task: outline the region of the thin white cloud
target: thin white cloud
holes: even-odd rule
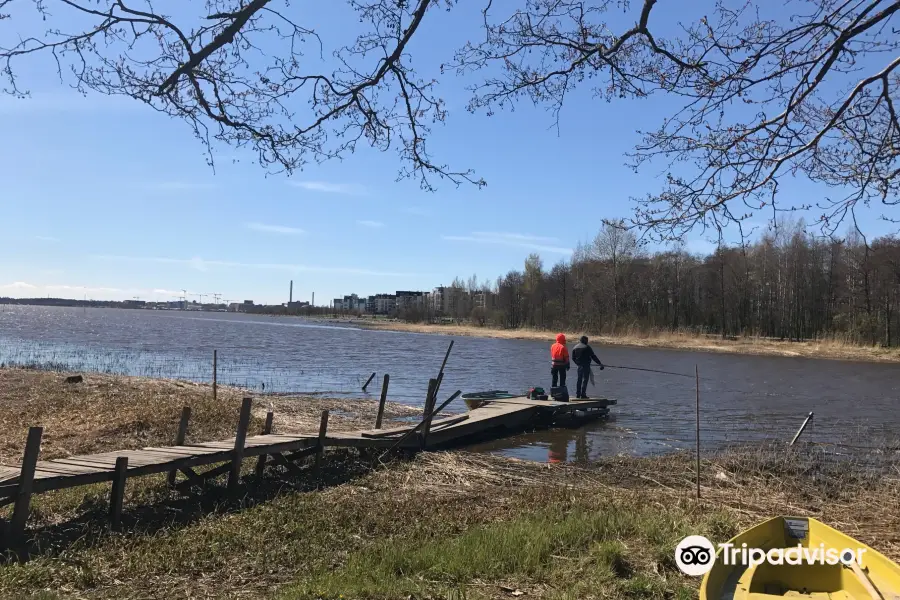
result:
[[[163,257],[144,257],[105,255],[91,255],[92,259],[108,261],[169,264],[185,266],[201,271],[207,271],[213,268],[223,268],[253,270],[278,270],[292,273],[309,272],[332,273],[369,276],[416,277],[420,275],[412,273],[392,272],[351,267],[330,267],[280,263],[249,263],[215,260],[208,260],[197,257],[189,259],[179,259]]]
[[[8,284],[0,285],[0,290],[24,291],[29,290],[55,291],[59,292],[76,291],[80,293],[117,293],[134,292],[140,290],[128,290],[111,287],[100,287],[76,286],[61,284],[45,284],[39,285],[18,281]]]
[[[17,281],[8,284],[0,285],[0,290],[17,290],[36,289],[37,286],[25,282]]]
[[[182,290],[170,290],[159,288],[151,289],[151,293],[156,296],[180,297],[184,294],[190,295],[193,294],[189,291],[184,293]]]
[[[343,183],[337,183],[318,181],[303,181],[289,180],[287,183],[292,186],[311,191],[352,195],[364,195],[367,191],[365,187],[359,184]]]
[[[558,238],[552,237],[538,236],[518,233],[498,232],[472,232],[471,236],[482,238],[497,238],[510,241],[523,242],[539,242],[550,243],[559,242]]]
[[[361,226],[371,228],[380,228],[384,226],[384,223],[378,221],[368,220],[357,220],[356,223]]]
[[[182,290],[176,290],[131,288],[122,288],[110,286],[85,286],[62,284],[35,284],[19,281],[6,284],[0,284],[0,297],[5,296],[28,298],[51,296],[80,299],[87,295],[88,299],[101,300],[110,300],[138,298],[146,300],[161,299],[173,299],[182,297]],[[192,292],[188,292],[189,297]]]
[[[267,233],[272,233],[286,235],[299,235],[305,233],[304,229],[286,226],[265,224],[256,222],[252,222],[250,223],[246,223],[246,227],[252,230]]]
[[[406,207],[407,208],[402,209],[402,212],[412,215],[421,216],[431,216],[431,211],[425,208],[416,206]]]
[[[210,182],[196,182],[173,180],[175,181],[164,181],[148,183],[144,187],[147,189],[158,191],[196,191],[218,189],[218,184]]]
[[[38,235],[39,236],[35,236],[35,239],[40,241],[49,242],[59,242],[59,239],[55,237]]]
[[[442,240],[479,244],[489,244],[523,248],[539,252],[569,255],[574,251],[570,248],[550,245],[536,242],[546,241],[553,242],[557,239],[523,234],[507,233],[474,232],[469,235],[462,236],[458,235],[441,235]]]

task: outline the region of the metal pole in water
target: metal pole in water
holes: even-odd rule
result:
[[[794,444],[803,432],[807,426],[807,425],[814,415],[813,411],[809,412],[809,413],[799,429],[792,440],[789,445],[793,446]]]
[[[698,501],[701,495],[700,490],[700,395],[699,372],[698,365],[695,364],[696,394],[696,494]]]
[[[212,382],[213,398],[214,403],[217,398],[217,350],[214,349],[213,356]]]

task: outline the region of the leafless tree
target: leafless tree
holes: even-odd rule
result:
[[[288,0],[212,0],[170,3],[173,14],[163,14],[148,0],[0,0],[0,71],[6,80],[0,86],[6,93],[21,96],[28,94],[21,81],[26,60],[49,60],[61,79],[80,91],[132,97],[167,115],[183,119],[209,149],[215,141],[252,149],[264,167],[290,172],[310,162],[343,157],[363,143],[382,150],[397,149],[401,159],[400,177],[416,177],[427,190],[435,177],[481,184],[470,172],[455,172],[433,161],[426,145],[430,125],[445,120],[444,102],[435,95],[434,82],[420,79],[412,67],[407,47],[428,12],[451,6],[453,0],[346,0],[358,16],[360,33],[351,43],[336,48],[326,60],[326,45],[319,35],[296,19],[303,13]],[[333,69],[316,72],[316,65],[331,64]],[[44,30],[27,31],[36,20]]]
[[[900,124],[897,111],[900,64],[900,0],[812,0],[764,3],[758,0],[718,1],[708,17],[693,3],[678,3],[686,19],[675,36],[664,39],[653,34],[655,0],[645,0],[635,7],[617,0],[524,0],[512,8],[489,1],[484,11],[485,40],[467,45],[457,56],[456,66],[465,71],[499,67],[501,73],[475,85],[471,108],[490,111],[509,106],[523,98],[549,107],[557,119],[571,91],[588,84],[600,99],[641,98],[661,92],[681,103],[657,129],[648,132],[630,155],[635,169],[663,162],[668,171],[662,192],[639,199],[630,226],[645,228],[657,239],[676,239],[695,227],[742,226],[753,214],[764,210],[772,219],[778,210],[813,209],[817,223],[830,234],[861,205],[897,206],[900,185]],[[790,204],[778,194],[780,181],[797,174],[835,189],[836,198]],[[633,17],[633,26],[618,31],[606,19],[620,7]]]
[[[612,237],[629,233],[607,225],[597,236],[616,252],[583,253],[548,270],[536,269],[534,258],[528,257],[521,271],[513,271],[500,278],[489,316],[476,322],[510,328],[533,326],[598,334],[682,330],[699,334],[760,336],[792,340],[835,338],[858,344],[879,344],[896,348],[900,334],[900,239],[888,235],[867,243],[850,225],[845,241],[833,241],[809,234],[801,220],[783,218],[779,226],[748,245],[718,245],[710,255],[691,255],[678,246],[661,252],[629,254],[627,239]],[[542,289],[543,321],[533,318],[536,305],[529,300],[536,288]],[[615,288],[610,279],[616,260],[629,268]],[[602,277],[577,277],[578,272],[606,274]],[[576,303],[569,300],[580,295],[591,301]]]
[[[483,40],[466,45],[442,68],[486,74],[474,87],[470,109],[492,112],[525,98],[549,107],[558,118],[571,91],[589,85],[602,100],[637,99],[660,93],[676,102],[671,115],[630,153],[632,167],[645,170],[663,165],[667,172],[661,191],[638,199],[629,227],[645,229],[656,239],[678,239],[693,228],[739,226],[761,210],[773,221],[778,211],[813,209],[813,220],[830,235],[861,206],[884,205],[883,219],[900,221],[890,210],[900,199],[900,123],[896,110],[900,80],[900,0],[802,0],[768,3],[757,0],[718,0],[708,15],[691,3],[678,3],[685,16],[673,37],[654,35],[656,0],[519,0],[502,4],[483,0]],[[446,112],[433,81],[420,79],[412,68],[407,47],[423,21],[453,7],[453,0],[346,0],[359,16],[362,32],[354,42],[332,51],[333,71],[315,72],[310,53],[325,54],[323,39],[299,21],[288,0],[209,0],[179,4],[177,15],[163,15],[147,0],[0,0],[0,63],[8,93],[20,94],[18,63],[28,55],[44,55],[78,90],[130,96],[187,122],[205,144],[214,140],[255,149],[262,164],[291,171],[309,162],[344,157],[362,142],[383,150],[395,148],[401,157],[400,177],[416,177],[429,190],[435,177],[483,185],[470,171],[455,170],[433,159],[425,146],[431,124],[443,122]],[[835,197],[792,203],[779,192],[782,181],[797,174],[833,189]],[[48,24],[45,31],[18,37],[28,18],[34,12]],[[633,25],[618,28],[621,10]]]

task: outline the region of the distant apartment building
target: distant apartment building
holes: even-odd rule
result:
[[[495,298],[493,293],[488,291],[480,291],[473,294],[472,301],[473,308],[476,308],[486,310],[490,310],[494,308],[494,304]]]
[[[425,305],[426,293],[419,291],[397,291],[395,294],[396,312],[401,313],[411,310],[425,310]]]
[[[334,310],[339,311],[351,312],[360,311],[360,312],[365,311],[366,299],[360,299],[357,294],[352,294],[350,295],[346,295],[341,298],[335,298],[333,301],[333,306]]]
[[[375,302],[375,310],[373,314],[380,314],[384,315],[393,314],[396,310],[396,297],[391,294],[376,294],[374,298]]]
[[[432,304],[432,309],[436,315],[453,315],[457,312],[461,302],[469,293],[465,290],[460,288],[441,286],[434,289],[431,294]]]
[[[433,289],[431,295],[431,301],[432,305],[431,308],[434,313],[438,315],[446,313],[445,306],[447,295],[445,286],[441,286]]]

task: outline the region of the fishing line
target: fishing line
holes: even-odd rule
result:
[[[677,376],[693,378],[696,376],[685,374],[665,371],[653,369],[632,367],[610,365],[606,363],[603,363],[604,367],[609,368],[623,369],[632,370],[644,371],[657,373]]]

